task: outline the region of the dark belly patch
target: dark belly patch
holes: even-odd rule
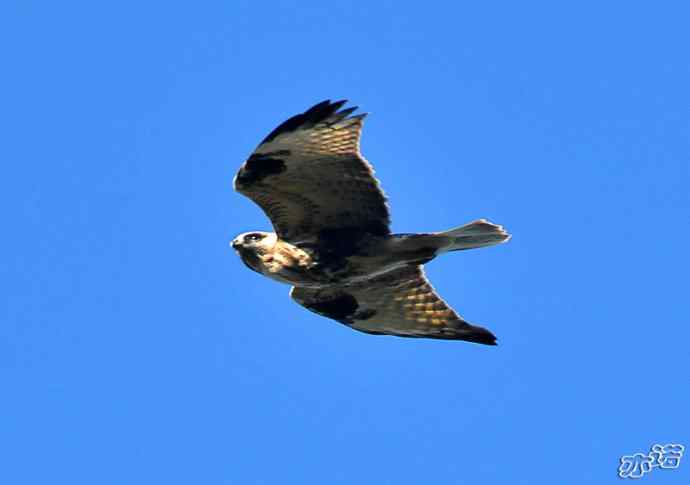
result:
[[[388,228],[382,227],[377,227],[375,224],[362,227],[351,227],[325,228],[318,232],[318,262],[326,269],[332,272],[336,272],[346,267],[348,258],[359,253],[371,243],[372,239],[377,239],[383,237]]]

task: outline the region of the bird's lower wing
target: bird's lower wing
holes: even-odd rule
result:
[[[291,297],[298,303],[313,312],[340,322],[352,328],[366,333],[439,339],[462,340],[495,346],[496,338],[492,333],[484,328],[472,325],[465,321],[439,297],[425,276],[421,266],[407,266],[373,278],[364,283],[348,286],[335,286],[317,289],[294,287],[291,292]]]

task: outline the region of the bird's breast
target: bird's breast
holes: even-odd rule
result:
[[[312,284],[317,282],[318,278],[316,274],[313,270],[314,266],[314,259],[305,251],[293,245],[283,242],[278,242],[271,250],[260,256],[260,272],[268,277],[281,282],[294,285],[299,285]]]

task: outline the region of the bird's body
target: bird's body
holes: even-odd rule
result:
[[[277,281],[303,287],[318,288],[335,284],[348,285],[360,282],[368,278],[388,271],[408,262],[405,258],[394,250],[396,237],[372,237],[362,241],[352,254],[339,254],[335,258],[332,250],[322,255],[317,247],[312,247],[308,244],[296,245],[280,240],[267,234],[260,250],[250,250],[245,246],[235,245],[243,259],[251,269]]]
[[[445,232],[420,234],[390,234],[386,200],[369,164],[359,154],[359,136],[364,115],[349,116],[355,108],[338,111],[344,103],[323,102],[285,122],[268,135],[239,171],[235,179],[235,188],[258,203],[270,217],[277,232],[254,232],[241,234],[232,243],[244,263],[251,269],[270,278],[294,286],[290,297],[310,310],[367,333],[464,340],[493,345],[496,339],[488,330],[468,324],[440,299],[424,276],[422,265],[444,252],[494,245],[509,239],[509,235],[500,227],[482,219]]]

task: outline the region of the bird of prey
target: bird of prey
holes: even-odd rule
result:
[[[369,162],[360,154],[360,134],[365,114],[353,114],[357,107],[343,108],[346,102],[326,100],[289,119],[270,132],[240,168],[234,180],[234,189],[253,200],[269,217],[276,232],[250,232],[241,234],[230,243],[241,259],[250,269],[275,280],[292,285],[291,298],[306,309],[365,333],[456,340],[495,345],[496,338],[489,330],[468,323],[440,298],[425,276],[422,266],[442,253],[490,246],[507,241],[511,237],[502,227],[483,219],[444,232],[413,234],[391,234],[387,200]]]

